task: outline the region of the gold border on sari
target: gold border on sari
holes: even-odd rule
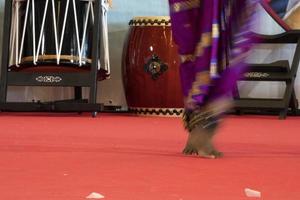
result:
[[[211,84],[211,80],[210,73],[209,71],[201,71],[203,72],[199,72],[196,74],[196,78],[192,85],[192,87],[189,92],[189,94],[187,98],[187,102],[194,102],[193,98],[192,97],[196,95],[204,94],[206,92],[200,89],[202,88],[199,88],[203,85],[209,85]]]
[[[203,56],[202,55],[204,51],[204,48],[206,48],[212,45],[212,34],[211,32],[207,32],[202,34],[200,42],[198,43],[195,49],[195,55],[194,53],[195,57]]]
[[[203,55],[204,49],[212,45],[212,33],[210,32],[205,32],[207,33],[203,33],[201,37],[200,42],[198,42],[195,48],[194,54],[181,54],[180,57],[181,63],[190,62],[191,62],[195,61],[196,57],[199,57]]]
[[[210,65],[210,75],[213,76],[218,76],[218,64],[214,62],[213,61]]]
[[[177,2],[171,5],[171,12],[175,13],[188,10],[196,8],[199,8],[200,6],[200,0],[184,0],[186,1],[178,2]]]
[[[192,54],[184,54],[180,55],[181,64],[182,63],[189,62],[193,62],[195,60],[195,56]]]
[[[220,35],[219,24],[214,23],[212,26],[212,37],[215,38],[219,38]]]

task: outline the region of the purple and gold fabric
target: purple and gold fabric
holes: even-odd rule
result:
[[[173,34],[175,41],[179,47],[179,52],[181,59],[180,73],[183,92],[185,97],[186,107],[188,110],[189,105],[194,105],[201,106],[209,102],[228,94],[234,86],[235,82],[244,71],[246,67],[243,61],[252,46],[252,34],[250,30],[251,23],[253,22],[253,14],[256,4],[256,0],[169,0]]]

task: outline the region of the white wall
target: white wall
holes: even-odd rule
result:
[[[120,105],[126,107],[126,102],[122,83],[121,70],[121,60],[122,50],[128,27],[129,20],[135,16],[168,15],[168,9],[167,0],[117,0],[113,0],[114,6],[109,15],[109,26],[110,48],[112,73],[111,74],[111,79],[99,83],[98,101],[107,104]],[[36,99],[43,100],[61,99],[71,97],[72,93],[72,90],[68,88],[64,89],[60,88],[50,88],[46,89],[27,87],[10,87],[9,92],[8,99],[12,101],[19,101]],[[280,97],[283,93],[284,84],[280,83],[251,83],[243,84],[239,85],[242,89],[242,95],[252,97]],[[281,46],[277,46],[272,49],[264,47],[255,51],[255,60],[264,61],[268,62],[280,58],[291,58],[293,53],[294,47],[290,45]],[[272,21],[272,19],[265,14],[261,14],[260,26],[257,31],[268,34],[273,34],[282,32],[281,28]],[[0,0],[0,16],[1,28],[3,21],[3,14],[4,0]],[[300,99],[300,79],[297,77],[296,86],[296,91],[298,99]],[[300,76],[300,69],[297,75]]]

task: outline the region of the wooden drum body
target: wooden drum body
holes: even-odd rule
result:
[[[130,21],[130,27],[127,40],[124,48],[123,61],[123,77],[127,101],[128,106],[130,110],[139,114],[162,115],[179,115],[182,113],[183,101],[183,97],[180,83],[179,70],[180,61],[176,46],[173,40],[170,24],[170,17],[137,17]]]

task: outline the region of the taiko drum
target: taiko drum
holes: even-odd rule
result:
[[[123,57],[123,77],[127,102],[129,110],[139,114],[154,115],[179,115],[182,113],[183,101],[183,97],[180,84],[179,69],[180,62],[176,44],[175,44],[172,36],[170,18],[168,17],[136,17],[129,22],[129,30],[126,43],[125,42]]]
[[[14,0],[13,4],[12,17],[10,64],[10,71],[49,72],[82,72],[89,71],[92,61],[92,53],[94,17],[95,0],[54,0],[50,1],[42,0]],[[98,71],[98,80],[106,79],[109,74],[109,70],[106,66],[101,68],[99,64]],[[103,21],[101,23],[103,29]]]

